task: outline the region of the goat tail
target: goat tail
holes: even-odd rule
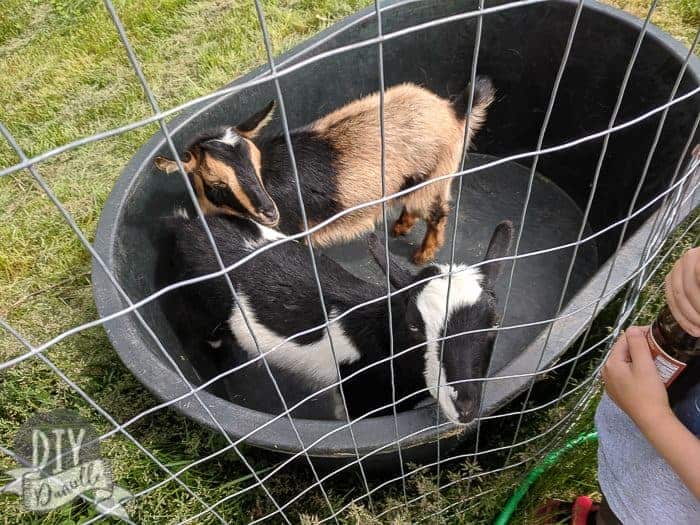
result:
[[[470,140],[483,126],[486,120],[487,114],[487,110],[495,99],[496,91],[490,78],[486,76],[477,76],[475,80],[474,93],[472,104],[471,113],[468,118],[469,124],[469,136]],[[453,106],[456,113],[463,119],[467,118],[467,111],[469,95],[471,87],[472,86],[468,85],[462,96],[453,102]]]

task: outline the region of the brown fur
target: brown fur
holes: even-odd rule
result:
[[[193,188],[197,197],[198,202],[200,206],[201,210],[204,215],[214,215],[218,213],[219,208],[211,203],[208,199],[204,197],[204,193],[203,182],[201,178],[196,176],[191,179],[194,181]]]
[[[431,260],[435,257],[436,253],[444,243],[446,225],[450,209],[448,201],[439,196],[434,202],[426,218],[427,226],[427,231],[422,243],[421,249],[414,254],[413,261],[417,264],[422,264]]]
[[[224,185],[228,186],[250,215],[255,216],[257,212],[242,188],[234,170],[230,166],[195,147],[195,151],[185,153],[187,161],[183,161],[183,166],[187,173],[191,174],[194,182],[194,188],[200,207],[205,214],[225,213],[232,215],[240,214],[231,208],[217,206],[210,202],[204,192],[204,183],[209,186]],[[261,153],[255,144],[247,138],[240,138],[248,143],[252,163],[257,177],[264,186],[261,176]],[[177,165],[175,161],[159,156],[154,159],[155,164],[160,170],[171,173],[177,170]],[[246,134],[253,135],[258,132],[261,126]]]
[[[410,232],[415,224],[416,221],[420,218],[419,216],[409,212],[408,211],[405,206],[404,207],[400,216],[395,223],[392,232],[392,236],[396,237],[404,235]]]
[[[177,162],[161,156],[156,156],[154,159],[155,166],[162,171],[166,172],[168,174],[172,173],[178,170]],[[183,167],[188,174],[196,165],[196,158],[190,152],[186,152],[185,158],[182,162]]]
[[[401,84],[385,91],[384,101],[386,194],[390,195],[418,182],[454,173],[458,170],[461,157],[465,118],[458,119],[450,102],[425,89],[413,84]],[[313,123],[311,128],[329,139],[342,156],[339,162],[338,192],[341,206],[347,208],[381,197],[381,143],[379,121],[379,94],[374,94],[350,103]],[[430,208],[436,205],[449,211],[451,178],[425,186],[400,198],[405,211],[394,227],[394,235],[408,233],[418,217],[428,221],[428,231],[422,246],[413,257],[417,263],[431,260],[443,243],[446,217],[434,223],[429,222]],[[342,218],[315,234],[314,241],[322,245],[350,240],[373,228],[381,213],[381,205],[363,209]],[[468,137],[472,137],[485,122],[487,104],[473,108]]]
[[[208,185],[225,184],[228,186],[244,208],[254,214],[254,208],[248,196],[242,188],[234,170],[225,163],[206,154],[205,153],[203,160],[195,174],[196,178],[202,177]],[[202,193],[202,197],[206,200]],[[258,172],[258,179],[260,177]]]
[[[455,173],[460,167],[466,118],[458,115],[452,103],[417,85],[406,83],[387,89],[384,96],[385,162],[384,168],[386,195],[391,195],[425,181]],[[308,129],[326,138],[334,151],[341,152],[335,163],[338,208],[345,209],[381,198],[382,180],[379,94],[375,93],[350,103],[312,123]],[[414,255],[414,262],[421,263],[431,260],[443,244],[449,212],[451,177],[415,190],[392,201],[403,203],[403,211],[393,228],[393,235],[407,234],[419,218],[425,220],[428,227],[421,247]],[[253,218],[259,219],[232,168],[204,154],[189,158],[187,172],[194,174],[195,188],[202,209],[223,211],[236,214],[234,210],[220,209],[211,204],[205,196],[202,185],[226,184]],[[382,212],[382,205],[373,205],[341,217],[311,236],[315,244],[323,246],[349,241],[373,229]],[[249,139],[255,137],[270,120],[274,104],[271,103],[237,130],[248,143],[256,173],[262,184],[260,151]],[[467,148],[474,135],[484,124],[488,107],[493,100],[493,91],[488,90],[472,109],[469,124]],[[174,162],[160,157],[156,159],[156,166],[169,173],[177,169]]]

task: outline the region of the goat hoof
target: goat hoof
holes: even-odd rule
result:
[[[413,263],[417,265],[421,265],[429,262],[434,259],[434,253],[426,250],[419,250],[414,253],[412,259]]]

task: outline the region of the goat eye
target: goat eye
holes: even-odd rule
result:
[[[228,188],[226,184],[224,183],[217,182],[213,182],[209,184],[211,185],[211,187],[217,190],[225,190]]]
[[[412,323],[408,325],[409,330],[413,332],[418,332],[419,330],[418,324]]]

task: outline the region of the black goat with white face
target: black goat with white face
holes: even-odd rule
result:
[[[436,386],[440,367],[438,338],[442,337],[445,324],[447,282],[446,267],[432,264],[413,275],[391,256],[391,279],[393,286],[402,288],[432,277],[392,297],[394,344],[394,371],[397,399],[406,398],[398,408],[405,409],[414,405],[429,393],[439,401],[443,413],[455,423],[466,423],[474,417],[478,405],[479,383],[465,380],[483,377],[493,347],[494,331],[465,334],[461,332],[494,327],[496,320],[493,284],[501,264],[491,263],[475,269],[456,265],[451,290],[439,395]],[[231,272],[230,277],[260,346],[271,366],[294,374],[311,392],[336,383],[337,375],[326,328],[319,329],[286,342],[285,338],[325,323],[307,247],[295,242],[286,242],[257,255]],[[385,301],[378,301],[355,310],[335,321],[340,314],[358,305],[386,294],[386,288],[360,280],[324,255],[316,255],[316,261],[327,310],[331,319],[330,332],[341,375],[345,377],[390,356],[388,315]],[[219,339],[222,328],[232,335],[236,345],[251,358],[258,357],[258,350],[223,277],[180,288],[174,298],[186,307],[188,320],[170,319],[174,326],[201,334],[201,338],[211,341]],[[180,280],[214,272],[219,269],[200,221],[179,215],[163,220],[171,249],[167,255],[169,280]],[[261,246],[281,237],[280,233],[249,220],[232,217],[214,216],[207,219],[225,265],[231,265]],[[354,418],[392,403],[390,366],[387,360],[345,380],[344,387],[349,413]],[[496,229],[486,255],[487,260],[507,255],[512,233],[511,223],[502,223]],[[370,241],[370,251],[383,269],[386,255],[374,236]]]

